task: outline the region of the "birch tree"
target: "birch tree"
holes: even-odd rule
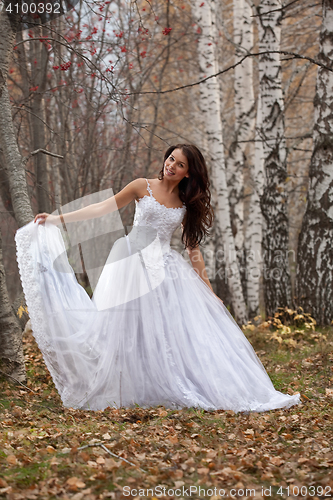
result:
[[[231,209],[231,217],[235,239],[235,244],[241,270],[243,289],[247,297],[247,284],[249,284],[249,293],[253,296],[252,283],[259,281],[253,280],[251,275],[247,280],[247,267],[245,247],[244,228],[244,174],[245,162],[251,167],[254,163],[253,144],[247,142],[254,136],[255,120],[255,104],[253,84],[253,58],[248,58],[240,65],[236,66],[234,80],[235,104],[235,137],[229,151],[227,166],[229,193],[229,201]],[[252,10],[247,0],[233,0],[233,39],[235,46],[236,61],[252,51],[253,45],[253,25]],[[247,238],[248,245],[252,240],[250,233]],[[252,316],[253,312],[251,308],[248,313]],[[251,247],[247,249],[247,253],[251,252]],[[251,260],[250,263],[250,272],[252,273]],[[254,227],[250,224],[249,228]]]
[[[206,129],[209,161],[212,167],[214,185],[217,197],[215,213],[217,226],[223,238],[224,248],[228,278],[228,284],[232,299],[232,303],[237,321],[243,323],[247,322],[247,312],[242,290],[234,240],[231,227],[225,164],[224,148],[222,140],[223,136],[220,105],[219,82],[215,76],[206,82],[200,85],[200,106]],[[200,33],[198,41],[198,56],[200,77],[203,78],[218,71],[218,64],[215,45],[215,25],[216,21],[214,17],[215,7],[214,0],[203,2],[195,0],[192,5],[194,15],[197,21]]]
[[[3,159],[10,189],[11,199],[16,220],[20,227],[30,221],[33,217],[31,206],[27,189],[27,185],[23,160],[19,150],[16,137],[12,118],[10,101],[7,84],[7,79],[9,62],[11,57],[15,40],[15,27],[19,21],[14,14],[7,15],[3,10],[0,14],[0,107],[1,111],[0,116],[0,144],[3,154]]]
[[[3,264],[2,249],[2,243],[1,232],[0,234],[0,306],[0,358],[1,362],[0,367],[2,371],[21,382],[26,379],[25,371],[24,358],[22,346],[22,332],[17,320],[12,310],[7,289],[5,272]]]
[[[260,201],[264,220],[264,228],[262,241],[264,266],[264,289],[266,312],[268,316],[272,316],[278,307],[291,306],[291,283],[288,260],[289,240],[288,230],[287,196],[285,185],[287,174],[286,158],[287,152],[285,138],[284,115],[284,99],[282,90],[280,54],[271,52],[280,50],[282,11],[282,0],[261,0],[257,10],[257,14],[259,37],[259,50],[262,54],[259,58],[259,75],[260,83],[259,88],[261,103],[262,120],[259,132],[262,141],[264,161],[265,181]]]
[[[257,105],[255,140],[255,150],[254,161],[250,165],[251,196],[245,237],[246,241],[247,290],[247,302],[250,319],[259,314],[259,309],[260,277],[262,269],[262,229],[263,219],[260,204],[260,198],[262,194],[264,179],[264,157],[262,141],[259,132],[262,127],[261,99],[259,94]]]
[[[314,101],[315,115],[315,123],[313,133],[313,147],[309,175],[309,188],[306,211],[303,220],[298,244],[296,284],[296,295],[298,303],[321,324],[330,324],[333,319],[333,161],[333,72],[320,66],[317,73],[316,92]],[[333,6],[331,0],[323,0],[323,17],[320,38],[319,61],[328,67],[332,67],[333,61]]]
[[[15,15],[10,17],[5,13],[0,11],[0,140],[0,145],[3,153],[2,157],[9,186],[11,200],[15,216],[19,226],[29,222],[33,217],[28,194],[24,168],[21,155],[18,149],[12,118],[7,83],[8,67],[15,38],[15,29],[19,20]],[[5,273],[2,260],[2,241],[0,236],[0,344],[1,348],[0,357],[6,373],[21,381],[25,379],[24,357],[22,347],[22,333],[9,302]]]

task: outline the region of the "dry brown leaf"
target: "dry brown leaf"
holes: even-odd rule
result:
[[[199,475],[204,475],[209,474],[207,473],[211,470],[207,467],[200,467],[202,468],[198,468],[197,471]]]
[[[173,444],[177,444],[178,443],[178,439],[177,435],[172,435],[168,437],[169,441]]]
[[[106,458],[105,461],[105,466],[106,470],[111,471],[111,470],[119,468],[120,464],[120,462],[116,462],[114,459],[110,458]]]
[[[284,460],[279,457],[270,457],[270,461],[273,465],[278,466],[282,465],[284,462]]]
[[[107,478],[106,474],[104,472],[100,471],[96,474],[95,478],[101,480],[106,480]]]
[[[266,472],[263,474],[262,473],[261,480],[264,481],[269,480],[274,477],[272,473],[268,471]]]
[[[85,488],[86,485],[85,484],[83,481],[76,477],[70,477],[66,482],[67,486],[68,484],[68,489],[71,491],[76,491],[80,488]]]
[[[88,462],[90,460],[90,456],[87,452],[83,451],[81,453],[80,451],[79,457],[86,462]]]
[[[206,453],[206,458],[211,459],[216,457],[217,453],[217,451],[213,450],[208,450],[207,455]]]
[[[17,463],[17,459],[15,455],[11,454],[6,457],[6,459],[7,463],[11,465],[16,465]]]
[[[171,472],[173,473],[169,474],[175,479],[177,480],[178,479],[182,479],[183,477],[183,471],[179,469],[176,470]]]
[[[88,466],[94,468],[98,467],[97,463],[95,461],[89,460],[87,463]]]

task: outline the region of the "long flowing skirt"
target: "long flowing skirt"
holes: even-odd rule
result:
[[[286,395],[276,390],[252,347],[227,310],[181,255],[174,250],[169,251],[163,261],[163,266],[149,274],[139,253],[132,259],[110,259],[111,265],[105,265],[92,300],[78,283],[65,255],[65,248],[61,233],[57,227],[40,225],[31,222],[16,232],[17,256],[21,278],[34,334],[64,405],[68,407],[96,410],[112,407],[120,407],[164,405],[169,408],[196,407],[208,410],[219,409],[239,411],[264,411],[279,408],[287,408],[300,402],[300,394]],[[63,267],[54,266],[60,255]],[[119,245],[115,244],[110,254],[119,250]]]

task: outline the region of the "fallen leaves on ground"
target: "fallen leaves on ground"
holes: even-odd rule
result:
[[[325,341],[298,340],[296,347],[291,344],[278,346],[266,333],[266,327],[259,326],[245,331],[278,390],[291,393],[301,391],[303,404],[286,410],[276,410],[263,413],[238,414],[223,410],[211,412],[195,409],[172,410],[164,407],[123,409],[108,408],[103,411],[93,412],[68,409],[63,407],[37,347],[31,335],[24,338],[29,388],[20,387],[3,378],[0,398],[1,418],[1,440],[0,463],[3,472],[0,481],[0,497],[7,500],[62,499],[85,500],[135,498],[151,497],[170,498],[173,490],[178,489],[182,495],[173,494],[174,498],[186,498],[186,488],[192,487],[191,498],[201,498],[199,488],[214,500],[221,498],[222,488],[229,495],[231,488],[236,488],[235,498],[262,498],[264,489],[276,498],[298,497],[303,486],[302,498],[323,498],[333,494],[333,440],[332,436],[333,394],[332,373],[333,329],[325,329]],[[253,491],[246,496],[246,489]]]

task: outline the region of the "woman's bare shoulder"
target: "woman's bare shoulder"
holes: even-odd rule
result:
[[[133,181],[132,182],[136,192],[136,199],[140,199],[141,198],[145,195],[147,194],[147,179],[145,178],[138,178]]]

